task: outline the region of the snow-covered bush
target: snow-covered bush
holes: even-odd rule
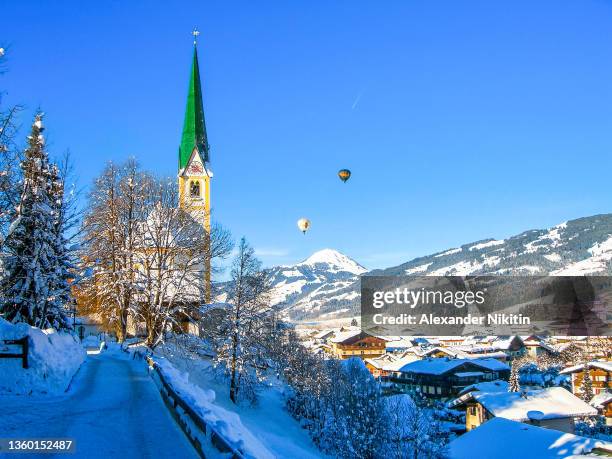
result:
[[[68,333],[59,333],[53,330],[41,330],[23,323],[11,324],[0,317],[0,341],[18,339],[28,336],[29,342],[28,369],[22,368],[22,361],[18,359],[0,359],[0,393],[9,393],[22,394],[41,393],[56,394],[64,392],[68,387],[74,375],[86,357],[85,350],[76,337]]]

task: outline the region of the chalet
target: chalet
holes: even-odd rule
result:
[[[557,353],[556,349],[552,346],[545,342],[543,338],[535,335],[531,335],[533,336],[526,337],[523,341],[525,348],[525,353],[532,358],[536,358],[542,355],[549,355]]]
[[[505,353],[508,360],[524,355],[525,351],[525,344],[520,336],[512,335],[514,336],[497,336],[475,337],[471,337],[465,340],[461,346],[457,346],[457,348],[469,353],[476,354],[491,354],[496,353],[498,356],[500,352]]]
[[[375,378],[386,380],[395,372],[399,371],[400,368],[409,363],[410,363],[419,359],[413,354],[408,354],[400,356],[388,353],[379,357],[366,359],[365,362],[366,366]]]
[[[597,415],[597,410],[563,388],[557,387],[520,392],[496,391],[470,391],[447,405],[451,408],[466,408],[466,428],[468,432],[495,417],[499,417],[543,427],[554,429],[569,433],[574,433],[574,418],[579,417]]]
[[[334,356],[340,359],[347,359],[353,357],[359,357],[363,359],[382,356],[385,352],[385,340],[371,335],[359,330],[355,330],[336,333],[334,337],[329,341],[331,346],[331,351]]]
[[[605,418],[605,424],[608,426],[612,426],[612,392],[600,392],[599,394],[595,395],[589,404],[598,410],[599,414]]]
[[[427,358],[406,364],[394,371],[389,377],[389,381],[393,383],[401,390],[407,392],[419,392],[426,397],[435,398],[444,398],[456,396],[461,390],[470,385],[484,381],[491,381],[499,379],[508,379],[510,371],[509,365],[494,359],[463,359],[441,358]]]
[[[593,393],[596,395],[602,392],[612,391],[612,362],[608,361],[592,361],[585,364],[576,365],[565,369],[560,372],[560,374],[571,374],[572,382],[572,392],[576,395],[581,394],[582,388],[582,383],[585,375],[585,371],[589,372],[592,381]]]
[[[313,335],[313,339],[315,343],[320,344],[327,343],[328,340],[333,337],[334,333],[334,329],[325,329],[320,331],[319,331]]]
[[[449,443],[447,453],[449,459],[465,459],[484,458],[507,459],[525,458],[556,459],[573,457],[578,458],[612,456],[612,443],[530,425],[503,418],[495,418],[480,427],[469,432],[457,438]]]
[[[392,354],[384,354],[378,357],[365,359],[365,365],[375,378],[384,378],[388,376],[390,372],[388,366],[396,361],[400,358]]]
[[[407,337],[385,337],[386,341],[386,353],[402,353],[409,349],[414,347],[414,339]]]

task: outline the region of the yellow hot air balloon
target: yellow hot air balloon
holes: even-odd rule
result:
[[[308,229],[310,228],[311,224],[310,220],[309,220],[305,218],[301,218],[297,221],[297,225],[300,231],[301,231],[305,234]]]
[[[338,177],[344,182],[345,182],[349,179],[351,175],[351,171],[347,169],[341,169],[338,173]]]

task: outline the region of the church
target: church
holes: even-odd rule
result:
[[[83,260],[91,265],[91,279],[73,287],[80,314],[93,314],[101,319],[103,327],[109,331],[126,324],[122,334],[135,335],[158,334],[170,327],[195,334],[199,331],[198,323],[202,304],[211,303],[211,183],[210,152],[205,123],[197,45],[194,39],[194,44],[185,111],[178,152],[177,188],[170,182],[161,180],[168,192],[156,190],[148,202],[150,207],[140,209],[138,220],[133,228],[133,247],[128,264],[118,265],[130,271],[128,280],[133,296],[128,300],[118,299],[113,287],[116,277],[114,259]],[[105,232],[101,232],[100,246],[108,243]]]
[[[211,179],[213,175],[210,166],[210,151],[206,129],[203,106],[202,91],[197,51],[197,41],[198,31],[194,29],[194,46],[186,108],[181,139],[178,154],[178,174],[179,202],[180,206],[189,210],[195,220],[201,223],[204,227],[206,236],[210,244]],[[207,259],[205,270],[205,296],[204,301],[208,304],[211,300],[211,268],[210,259]]]

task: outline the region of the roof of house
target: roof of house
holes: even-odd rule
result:
[[[326,329],[319,331],[312,336],[317,339],[322,339],[331,335],[335,332],[334,331],[333,329]]]
[[[381,337],[387,340],[386,348],[390,349],[405,349],[413,347],[413,341],[411,337],[393,337],[387,336],[385,337]]]
[[[574,456],[587,454],[597,448],[612,453],[612,443],[602,441],[526,424],[502,418],[494,418],[452,441],[448,446],[448,458],[453,459],[471,459],[477,457],[503,459],[527,458],[550,459],[568,458]]]
[[[398,360],[400,358],[391,354],[384,354],[378,357],[365,359],[365,362],[369,364],[375,368],[384,370],[386,366]]]
[[[499,380],[489,381],[473,384],[464,388],[464,389],[460,391],[460,394],[464,394],[475,391],[488,392],[507,392],[509,384],[507,381]]]
[[[602,408],[609,404],[612,400],[612,393],[610,392],[604,391],[594,396],[589,403],[592,406],[598,408]]]
[[[398,369],[397,371],[436,375],[441,375],[453,370],[465,364],[474,365],[478,367],[492,371],[498,371],[509,370],[509,366],[502,362],[491,358],[477,359],[460,359],[438,358],[428,358],[409,363]]]
[[[598,368],[607,371],[612,372],[612,362],[606,361],[592,361],[587,363],[589,369]],[[583,371],[586,364],[578,364],[580,365],[575,365],[567,368],[561,371],[560,370],[560,374],[566,374]]]
[[[533,419],[535,415],[539,420],[583,416],[597,415],[597,410],[562,387],[553,387],[544,389],[521,392],[485,392],[475,391],[467,395],[463,402],[474,400],[481,404],[488,411],[495,416],[518,421]]]

